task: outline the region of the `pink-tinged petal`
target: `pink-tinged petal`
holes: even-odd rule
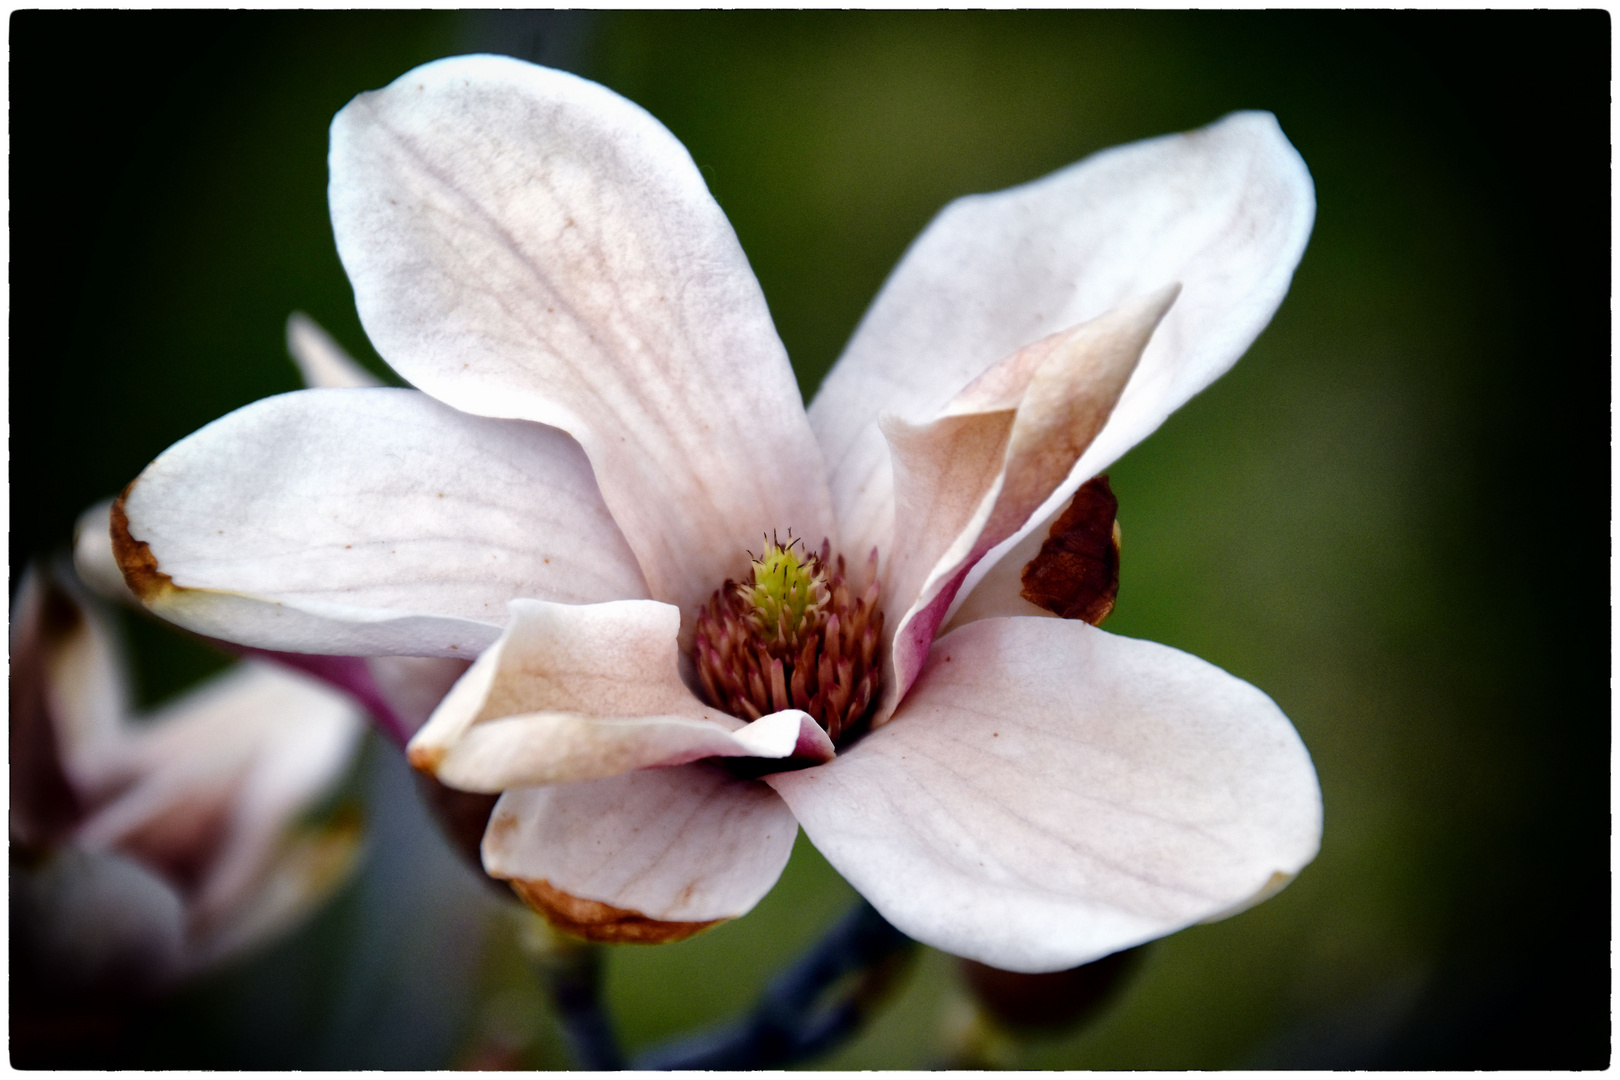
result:
[[[938,632],[942,635],[968,623],[988,618],[1011,617],[1033,617],[1058,618],[1056,614],[1030,602],[1022,596],[1022,573],[1025,566],[1037,555],[1046,536],[1044,531],[1038,530],[1027,535],[1024,540],[1001,556],[969,592],[957,592],[958,603],[953,611],[947,611],[947,621]]]
[[[466,671],[469,665],[467,660],[424,657],[375,657],[364,659],[377,692],[407,739],[423,726],[453,685]]]
[[[1073,486],[1102,471],[1178,407],[1230,367],[1265,326],[1285,293],[1314,219],[1314,189],[1304,164],[1268,113],[1236,113],[1206,128],[1107,150],[1029,185],[955,201],[941,212],[908,251],[885,285],[810,408],[811,421],[825,454],[846,551],[887,545],[895,511],[886,446],[876,420],[886,411],[923,423],[990,365],[1061,328],[1085,322],[1133,297],[1179,281],[1184,291],[1151,343],[1109,422],[1071,475]]]
[[[442,60],[411,71],[383,90],[358,96],[332,123],[330,202],[339,252],[353,284],[362,321],[379,353],[412,384],[467,413],[534,420],[567,430],[585,447],[608,505],[640,561],[653,597],[678,605],[690,617],[722,580],[746,569],[746,548],[772,529],[818,540],[832,531],[830,504],[819,453],[761,291],[731,228],[683,146],[649,114],[611,91],[577,77],[500,57],[480,56]]]
[[[455,789],[493,793],[516,787],[596,779],[638,769],[679,764],[716,756],[787,758],[803,749],[816,761],[831,759],[833,746],[809,715],[794,709],[773,713],[749,724],[702,703],[682,681],[677,637],[681,613],[671,605],[640,599],[582,606],[516,599],[504,635],[480,656],[409,744],[410,763]]]
[[[483,863],[490,875],[516,881],[543,882],[562,894],[665,923],[702,923],[744,915],[771,889],[789,858],[798,827],[784,802],[762,783],[734,778],[716,765],[702,764],[639,772],[603,780],[508,791],[497,804],[483,842]]]
[[[220,643],[222,647],[246,657],[258,659],[300,672],[340,691],[367,712],[383,734],[403,749],[413,730],[399,717],[389,699],[384,696],[373,675],[372,660],[409,661],[454,665],[458,676],[468,666],[466,662],[430,657],[359,657],[283,652]]]
[[[255,895],[277,864],[287,857],[290,828],[340,781],[353,759],[365,729],[363,716],[351,701],[314,680],[267,665],[245,664],[227,715],[213,723],[247,727],[263,724],[250,761],[233,794],[232,809],[219,858],[202,881],[193,902],[193,921],[199,927],[215,927],[230,921],[255,902]]]
[[[89,850],[119,850],[162,873],[191,897],[193,919],[204,925],[226,915],[245,899],[266,869],[286,829],[336,782],[352,757],[365,724],[353,702],[309,677],[269,664],[247,662],[215,677],[125,732],[97,786],[113,796],[80,826],[76,839]]]
[[[902,615],[897,621],[888,660],[884,699],[873,722],[883,724],[922,668],[935,633],[968,573],[988,551],[1016,532],[1064,480],[1106,422],[1154,332],[1173,304],[1178,290],[1173,286],[1133,300],[1092,321],[1054,335],[1012,355],[973,382],[932,423],[916,425],[888,416],[882,426],[891,448],[897,515],[894,550],[887,568],[886,595]]]
[[[257,401],[209,425],[166,451],[128,488],[113,513],[113,543],[127,582],[153,611],[199,633],[257,647],[293,652],[356,655],[472,656],[495,640],[512,597],[533,596],[578,603],[646,594],[637,564],[602,501],[583,453],[565,433],[541,425],[468,416],[410,389],[306,390]]]
[[[295,311],[287,318],[286,341],[288,352],[299,369],[307,388],[352,388],[381,386],[381,382],[357,362],[318,324],[304,313]]]
[[[993,618],[973,623],[936,642],[928,664],[893,722],[845,751],[830,765],[768,776],[819,850],[892,924],[927,944],[1004,969],[1033,972],[1068,968],[1234,909],[1299,871],[1319,849],[1321,796],[1309,756],[1289,722],[1264,693],[1199,659],[1160,645],[1113,636],[1077,621]]]
[[[58,730],[53,700],[52,671],[58,654],[86,636],[80,606],[36,564],[24,570],[11,610],[9,699],[10,802],[10,834],[13,841],[38,847],[56,840],[72,828],[83,812],[82,800],[73,787]]]
[[[30,724],[43,721],[47,728],[31,731],[29,738],[49,739],[51,746],[37,748],[56,760],[70,783],[82,798],[112,757],[132,701],[122,643],[112,623],[81,593],[69,575],[30,567],[23,577],[13,611],[11,641],[15,693],[37,680],[37,698],[15,718]],[[41,715],[30,719],[26,712],[38,709]],[[21,729],[14,724],[14,740]]]

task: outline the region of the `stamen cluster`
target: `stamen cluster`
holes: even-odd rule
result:
[[[833,560],[829,541],[824,541],[819,553],[800,556],[796,540],[785,546],[773,543],[752,564],[749,582],[726,581],[701,610],[695,626],[694,659],[701,685],[711,704],[748,721],[785,708],[799,708],[814,718],[834,741],[854,731],[867,718],[877,698],[880,671],[877,653],[883,622],[876,571],[877,551],[870,555],[870,585],[857,597],[846,580],[843,556]]]

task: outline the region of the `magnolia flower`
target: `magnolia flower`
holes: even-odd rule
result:
[[[452,684],[465,670],[469,660],[395,656],[367,657],[328,657],[268,651],[263,658],[301,670],[346,691],[356,702],[367,709],[383,733],[402,743],[424,722]],[[382,384],[354,359],[313,319],[301,312],[292,312],[286,324],[287,350],[307,386],[318,388],[378,387]],[[107,499],[85,510],[75,526],[73,565],[78,578],[103,599],[139,606],[140,601],[128,587],[111,545],[110,526],[113,499]]]
[[[1066,544],[1062,513],[1080,489],[1238,359],[1280,303],[1310,231],[1315,202],[1308,172],[1269,114],[1237,113],[1205,129],[1110,150],[1026,186],[950,204],[904,255],[806,414],[762,295],[735,236],[683,146],[648,113],[597,84],[502,57],[460,57],[429,64],[351,102],[332,123],[329,195],[336,241],[372,344],[415,389],[308,390],[252,403],[172,447],[133,482],[113,514],[112,541],[126,579],[152,610],[199,632],[273,650],[478,658],[410,743],[411,762],[455,788],[502,793],[483,841],[484,866],[560,925],[603,940],[670,940],[747,911],[772,887],[798,829],[897,927],[925,943],[1008,970],[1058,970],[1244,907],[1286,883],[1318,850],[1321,799],[1310,760],[1291,724],[1262,692],[1190,655],[1051,615],[1071,605],[1023,582]],[[1108,605],[1075,599],[1094,618]]]
[[[14,941],[47,980],[64,990],[157,987],[214,966],[292,926],[344,879],[359,850],[357,822],[341,815],[324,825],[303,821],[348,769],[364,723],[346,697],[307,678],[260,662],[241,663],[146,717],[133,714],[119,642],[102,612],[82,595],[70,575],[30,568],[21,582],[12,617],[11,750]]]

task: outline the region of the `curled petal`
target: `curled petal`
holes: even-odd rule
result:
[[[1320,793],[1309,757],[1288,720],[1263,693],[1207,663],[1168,647],[1109,635],[1079,621],[1013,618],[980,620],[937,641],[924,672],[893,721],[824,766],[768,776],[819,850],[894,925],[927,944],[1006,970],[1034,972],[1066,969],[1239,907],[1297,873],[1317,852],[1321,828]]]
[[[1169,414],[1235,363],[1269,320],[1287,289],[1314,220],[1314,191],[1305,165],[1268,113],[1236,113],[1204,129],[1110,149],[1040,180],[999,193],[961,198],[944,209],[906,252],[810,407],[811,421],[826,456],[846,551],[885,546],[894,524],[894,499],[878,415],[890,411],[918,423],[938,414],[955,393],[997,361],[1065,326],[1078,324],[1171,282],[1181,282],[1183,293],[1149,346],[1104,430],[1051,501],[1059,502],[1156,428]]]
[[[451,58],[415,69],[382,90],[359,96],[337,115],[332,126],[330,199],[335,236],[367,331],[381,355],[414,385],[467,413],[541,421],[568,431],[585,447],[606,501],[639,561],[653,596],[693,614],[714,587],[745,569],[745,547],[773,528],[815,538],[831,534],[830,502],[817,447],[764,299],[733,232],[684,147],[647,112],[595,83],[502,57]]]
[[[217,421],[167,450],[128,488],[113,512],[113,545],[129,586],[157,613],[201,634],[271,650],[348,655],[473,656],[497,637],[508,598],[527,595],[579,603],[646,594],[641,574],[599,495],[584,455],[566,434],[537,424],[467,416],[411,390],[379,388],[303,391],[260,400]]]
[[[1173,286],[1132,301],[1092,321],[1053,336],[1014,354],[969,385],[932,423],[916,426],[891,416],[882,424],[891,448],[898,515],[886,591],[903,615],[896,621],[884,699],[876,720],[883,723],[919,672],[934,636],[965,577],[993,547],[1015,533],[1064,481],[1108,419],[1155,330],[1175,300],[1178,290]]]
[[[677,636],[681,616],[675,607],[654,601],[624,601],[592,605],[570,605],[516,599],[505,634],[472,665],[409,744],[411,764],[451,786],[470,791],[497,792],[516,787],[602,778],[637,769],[679,764],[713,756],[830,759],[834,751],[823,730],[805,713],[790,708],[748,723],[702,704],[681,680]]]
[[[319,324],[302,312],[293,312],[288,319],[286,329],[287,350],[299,369],[308,388],[352,388],[381,386],[381,382],[351,357]]]
[[[604,927],[596,936],[613,939],[615,924],[631,928],[622,938],[642,932],[634,918],[687,925],[683,937],[711,922],[745,914],[771,889],[789,858],[797,829],[790,810],[764,783],[736,778],[713,764],[701,763],[666,769],[649,770],[591,782],[510,790],[497,803],[483,842],[484,867],[494,877],[547,885],[519,892],[553,918]],[[606,912],[568,903],[557,895],[614,909]],[[670,940],[642,935],[638,940]]]

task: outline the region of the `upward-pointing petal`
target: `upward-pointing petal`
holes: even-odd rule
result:
[[[586,450],[608,505],[641,564],[653,598],[676,604],[689,617],[720,581],[745,569],[747,545],[772,528],[818,540],[831,532],[830,504],[819,454],[762,294],[735,236],[683,146],[647,112],[597,84],[506,58],[477,55],[434,62],[350,103],[332,123],[330,202],[336,239],[368,334],[383,357],[410,382],[456,408],[482,415],[537,420],[569,431]]]
[[[912,246],[890,277],[809,409],[827,462],[846,551],[886,544],[894,516],[887,448],[877,422],[880,412],[894,412],[913,422],[929,420],[960,389],[992,364],[1058,329],[1089,320],[1131,298],[1180,281],[1184,290],[1151,341],[1108,423],[1051,502],[1058,503],[1156,428],[1169,414],[1233,365],[1266,324],[1288,288],[1314,219],[1314,189],[1304,164],[1269,113],[1236,113],[1204,129],[1110,149],[1035,182],[1003,192],[962,198],[944,209]]]

